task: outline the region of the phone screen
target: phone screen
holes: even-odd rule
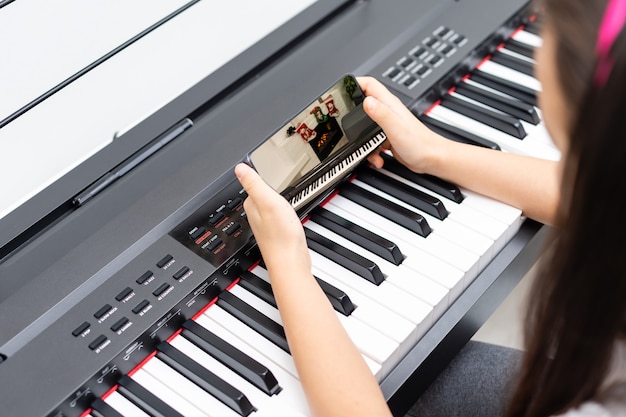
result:
[[[353,75],[347,75],[343,77],[248,155],[248,160],[266,182],[279,193],[294,187],[336,158],[352,149],[359,147],[367,138],[367,133],[378,126],[363,112],[362,105],[365,96]]]

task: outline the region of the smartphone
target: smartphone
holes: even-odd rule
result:
[[[365,114],[362,104],[365,96],[354,76],[349,74],[344,76],[276,131],[260,145],[247,155],[247,161],[271,187],[291,202],[294,208],[298,209],[346,176],[351,168],[363,159],[385,139],[380,127]]]

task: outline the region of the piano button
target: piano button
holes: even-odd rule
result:
[[[150,305],[149,301],[144,299],[143,301],[142,301],[133,308],[132,311],[133,313],[138,314],[140,313],[146,308]]]
[[[422,301],[409,294],[401,291],[392,285],[385,282],[378,286],[374,286],[355,275],[341,266],[336,264],[320,255],[311,251],[311,255],[313,262],[313,270],[316,275],[321,272],[333,277],[338,281],[346,288],[351,288],[365,295],[372,300],[376,300],[398,314],[417,326],[429,327],[432,323],[433,317],[433,308]]]
[[[446,46],[442,48],[440,52],[446,56],[450,56],[455,50],[451,45],[446,45]]]
[[[231,236],[241,228],[241,224],[237,223],[235,223],[232,226],[228,227],[229,228],[225,231],[228,236]]]
[[[214,226],[216,225],[225,218],[225,215],[223,213],[219,212],[211,215],[210,215],[208,220],[211,225]]]
[[[387,281],[402,290],[413,295],[423,301],[435,310],[435,316],[438,316],[444,312],[448,305],[447,290],[443,287],[402,265],[397,266],[356,245],[348,240],[310,221],[305,225],[318,233],[355,252],[375,262],[387,277]]]
[[[238,197],[231,200],[227,203],[227,207],[231,210],[233,210],[238,207],[243,203],[243,200],[240,198]]]
[[[235,296],[228,291],[224,291],[220,296],[216,304],[221,307],[253,329],[261,334],[286,352],[289,352],[289,349],[283,327],[257,310],[251,307]]]
[[[476,70],[471,74],[470,78],[478,83],[483,84],[527,103],[537,106],[537,95],[535,90],[528,88],[517,83],[512,82],[506,79],[488,72]]]
[[[404,82],[403,84],[408,87],[410,87],[417,79],[414,77],[413,76],[409,76]]]
[[[413,56],[420,59],[424,57],[427,52],[427,50],[423,47],[419,46],[412,54]]]
[[[137,283],[142,285],[148,282],[148,280],[154,276],[152,271],[148,270],[138,278],[136,280]]]
[[[415,233],[380,215],[376,212],[369,209],[343,197],[337,194],[331,201],[333,204],[337,205],[346,211],[354,213],[361,221],[364,226],[370,227],[373,225],[378,225],[383,228],[392,232],[400,238],[405,241],[411,242],[412,246],[423,250],[448,263],[473,277],[476,277],[479,257],[470,253],[454,244],[443,240],[435,235],[433,239],[417,239]]]
[[[309,248],[332,260],[365,279],[377,285],[381,284],[384,280],[384,276],[376,264],[340,246],[310,230],[305,227],[305,233]]]
[[[380,189],[414,207],[419,209],[440,220],[444,220],[448,215],[446,208],[440,200],[429,195],[409,187],[404,184],[389,177],[370,167],[365,167],[357,172],[357,179],[375,188]]]
[[[85,321],[82,324],[72,331],[72,335],[75,337],[77,337],[84,333],[87,329],[91,326],[90,323]]]
[[[120,330],[130,322],[128,318],[124,317],[123,317],[120,319],[111,326],[111,330],[114,332],[118,332]]]
[[[520,54],[534,60],[535,48],[518,40],[511,38],[506,43],[504,47],[510,50]]]
[[[452,38],[451,41],[457,45],[459,46],[463,46],[466,42],[467,40],[465,36],[461,35],[457,35],[457,36]]]
[[[93,351],[97,350],[99,347],[108,342],[109,342],[109,339],[104,335],[100,335],[89,344],[88,347]]]
[[[439,28],[433,33],[436,35],[443,38],[444,37],[452,31],[448,28],[444,26],[443,26]]]
[[[441,64],[443,60],[440,56],[436,55],[435,55],[429,60],[429,64],[435,67]]]
[[[400,235],[383,226],[376,224],[369,224],[371,230],[382,236],[399,239],[405,251],[406,256],[404,264],[414,270],[418,271],[448,289],[450,294],[450,299],[455,299],[460,293],[464,287],[464,273],[459,269],[414,246],[415,239],[414,236],[406,236]],[[334,213],[352,221],[363,223],[360,218],[336,205],[332,201],[325,206]],[[362,302],[355,298],[355,302],[360,306]],[[351,296],[354,296],[351,291]]]
[[[466,82],[457,86],[456,92],[470,98],[502,111],[534,125],[538,124],[540,120],[538,113],[534,106],[516,99],[493,93],[488,90]]]
[[[433,37],[431,38],[430,38],[424,42],[428,47],[435,48],[439,44],[439,40],[437,38]]]
[[[156,297],[159,297],[165,293],[165,292],[172,286],[166,283],[163,283],[156,289],[151,293]]]
[[[208,243],[205,248],[207,250],[211,252],[218,248],[220,246],[224,243],[222,239],[216,236],[215,237],[215,238],[209,242]]]
[[[380,153],[384,161],[384,168],[402,177],[410,180],[415,183],[419,184],[428,189],[431,190],[439,195],[457,203],[462,202],[464,198],[459,187],[451,183],[433,176],[415,173],[404,166],[388,153]]]
[[[355,307],[349,296],[345,292],[317,277],[314,277],[329,300],[336,311],[347,316],[353,313]],[[257,265],[251,273],[256,277],[264,281],[269,285],[270,285],[269,275],[266,270]]]
[[[425,65],[423,65],[416,67],[416,68],[413,72],[418,75],[424,77],[425,77],[430,69],[429,67]]]
[[[100,319],[112,310],[113,307],[111,305],[107,304],[106,304],[97,311],[94,315],[95,318]]]
[[[441,105],[454,111],[485,124],[519,139],[523,139],[527,134],[523,128],[519,120],[508,115],[497,112],[485,107],[481,107],[459,97],[456,93],[452,93],[443,98]]]
[[[168,405],[168,404],[145,388],[139,383],[127,376],[122,376],[118,382],[119,386],[118,390],[120,393],[145,412],[154,417],[181,417],[183,416]]]
[[[130,416],[135,417],[151,417],[118,392],[114,391],[107,396],[103,402],[124,416],[128,417]]]
[[[133,292],[132,288],[128,287],[126,287],[126,288],[116,295],[115,299],[120,302],[130,296]]]
[[[288,372],[275,362],[277,356],[268,357],[272,352],[265,352],[265,354],[259,344],[254,343],[254,339],[247,339],[244,334],[238,333],[230,327],[228,329],[222,326],[205,315],[202,315],[195,320],[201,327],[209,329],[221,339],[235,347],[259,362],[264,364],[276,377],[281,388],[280,392],[275,397],[288,404],[293,408],[305,415],[310,415],[307,401],[301,385],[297,378]],[[270,345],[284,355],[285,352],[277,348],[271,342]]]
[[[245,379],[268,395],[273,395],[278,393],[281,389],[276,378],[268,368],[220,338],[197,323],[191,320],[187,320],[183,325],[182,336],[189,340],[205,352],[213,357]]]
[[[491,60],[499,64],[513,69],[529,76],[534,77],[534,67],[532,63],[526,60],[522,59],[500,52],[497,52],[492,55]]]
[[[236,388],[244,394],[256,408],[254,416],[272,416],[289,415],[302,416],[302,414],[287,402],[283,401],[280,393],[272,397],[259,389],[237,374],[232,370],[185,339],[180,337],[175,337],[170,344],[191,360],[197,363],[198,365],[216,375],[226,383]]]
[[[239,390],[208,369],[202,366],[198,363],[167,342],[161,342],[157,347],[157,358],[165,363],[182,375],[222,402],[240,415],[245,417],[255,411],[255,407],[251,403],[249,399]]]
[[[413,60],[409,58],[405,58],[401,63],[400,65],[405,68],[407,67],[414,62]]]
[[[431,231],[430,227],[425,219],[420,215],[390,202],[348,182],[342,186],[339,192],[342,196],[371,209],[375,212],[417,234],[423,237],[427,237]]]
[[[473,254],[479,256],[479,269],[483,269],[494,256],[493,249],[494,241],[462,224],[458,223],[453,220],[439,220],[392,196],[385,192],[365,184],[361,183],[356,179],[354,183],[394,203],[404,207],[410,210],[415,210],[425,218],[433,228],[433,232],[425,241],[433,240],[437,238],[441,239],[443,244],[447,240],[450,244],[457,245],[460,251],[465,251],[469,254]]]
[[[170,407],[179,415],[198,417],[236,417],[240,415],[232,410],[198,386],[180,374],[157,358],[152,358],[135,373],[132,378],[148,391],[159,398]]]
[[[157,262],[156,266],[160,268],[164,268],[165,267],[174,260],[173,256],[169,254],[165,256],[161,259],[161,260]]]
[[[495,150],[501,150],[500,146],[496,143],[457,128],[444,123],[427,115],[421,115],[420,119],[424,125],[426,125],[429,129],[442,136],[454,141]]]
[[[367,249],[390,262],[398,265],[403,262],[404,257],[398,247],[395,243],[375,234],[359,225],[342,218],[327,210],[322,207],[318,207],[311,215],[311,220],[322,225],[338,234]]]
[[[204,313],[207,318],[218,324],[248,343],[265,356],[270,359],[281,368],[297,379],[299,378],[292,358],[290,354],[276,345],[263,335],[222,308],[217,305],[213,305]],[[196,321],[211,331],[214,327],[199,317]]]
[[[203,236],[207,231],[208,230],[204,227],[196,227],[189,231],[188,236],[189,234],[190,239],[194,240],[194,241]]]
[[[189,267],[185,266],[184,266],[178,270],[172,277],[176,280],[178,281],[182,279],[183,277],[191,271]]]
[[[400,69],[394,68],[387,74],[388,78],[393,79],[402,71],[398,70]]]
[[[95,417],[124,417],[124,415],[108,404],[99,398],[98,398],[91,403],[92,412],[90,413]]]

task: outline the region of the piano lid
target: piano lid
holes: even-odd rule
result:
[[[0,110],[0,176],[15,179],[3,182],[0,198],[0,261],[43,228],[73,209],[70,201],[76,195],[186,116],[178,114],[153,120],[147,135],[127,137],[123,134],[196,84],[205,85],[197,106],[207,102],[235,86],[281,51],[352,0],[321,0],[275,1],[270,4],[247,0],[243,2],[173,1],[112,1],[87,5],[78,0],[65,0],[51,3],[44,0],[29,0],[9,3],[0,8],[0,37],[19,41],[3,43],[0,48],[4,63],[0,69],[0,91],[4,92]]]

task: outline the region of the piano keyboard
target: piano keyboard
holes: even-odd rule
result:
[[[342,178],[361,162],[375,149],[386,140],[386,135],[381,131],[366,143],[334,166],[329,170],[299,192],[289,200],[293,208],[297,210],[303,207],[309,202]]]
[[[357,166],[387,137],[381,132],[289,202],[298,210],[340,180],[351,174],[321,205],[312,210],[304,222],[314,276],[326,294],[339,319],[378,381],[382,381],[514,236],[525,221],[520,210],[433,177],[412,173],[387,154],[384,169]],[[129,416],[310,416],[310,412],[288,346],[270,286],[268,272],[257,264],[173,334],[132,371],[124,373],[109,391],[90,402],[83,416],[106,417]],[[541,43],[538,36],[522,30],[426,112],[418,115],[425,123],[451,139],[511,152],[557,160],[560,156],[546,132],[535,100],[541,87],[532,74],[533,61],[528,52]],[[196,228],[198,242],[211,243],[207,229]]]

